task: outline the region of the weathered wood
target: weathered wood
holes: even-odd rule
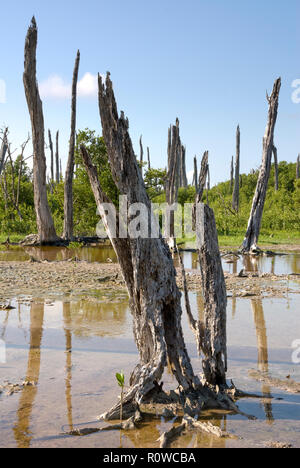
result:
[[[230,191],[231,193],[233,189],[234,179],[234,158],[232,155],[231,163],[230,180]]]
[[[271,96],[267,96],[269,106],[267,126],[263,140],[263,146],[262,163],[253,200],[246,234],[242,248],[245,253],[249,252],[257,249],[257,244],[259,236],[264,206],[270,173],[273,148],[274,133],[277,117],[279,96],[281,85],[281,80],[279,77],[274,84]]]
[[[141,134],[139,142],[140,146],[140,164],[142,175],[143,173],[143,163],[144,153],[142,141],[142,136]]]
[[[78,49],[73,73],[72,88],[71,113],[71,131],[69,143],[69,152],[65,176],[64,189],[64,225],[63,238],[66,240],[72,240],[73,236],[73,186],[74,168],[75,150],[76,128],[76,108],[77,88],[78,74],[80,59],[80,53]]]
[[[278,160],[277,149],[274,144],[273,147],[274,163],[275,181],[275,191],[278,191],[279,187],[278,169]]]
[[[56,147],[55,156],[56,174],[56,183],[58,184],[60,181],[60,172],[59,155],[59,130],[57,130],[56,135]]]
[[[297,158],[296,169],[296,179],[299,180],[300,178],[300,153]]]
[[[201,163],[200,173],[199,176],[199,180],[197,184],[197,190],[196,194],[195,203],[193,207],[193,230],[196,230],[196,207],[198,203],[201,203],[208,175],[209,169],[208,161],[209,153],[208,151],[205,151],[202,158]],[[197,166],[196,169],[195,173],[196,175],[197,170]],[[196,164],[197,165],[197,161]]]
[[[234,189],[233,194],[232,205],[233,209],[237,212],[239,211],[239,201],[240,179],[240,128],[238,125],[236,133],[236,153],[235,172]]]
[[[51,181],[54,181],[54,156],[53,145],[51,133],[50,129],[48,129],[49,148],[50,150],[50,167],[51,177]]]
[[[147,148],[147,154],[148,166],[148,170],[152,169],[151,168],[151,163],[150,154],[150,150],[148,146]]]
[[[31,121],[32,131],[32,140],[34,153],[33,168],[34,192],[34,198],[38,232],[39,238],[41,243],[51,243],[57,241],[57,237],[47,198],[46,179],[46,165],[44,131],[44,122],[42,105],[37,84],[36,73],[37,28],[35,18],[33,17],[26,37],[25,46],[25,55],[23,79],[27,103]]]
[[[5,165],[5,159],[8,148],[8,143],[7,138],[8,132],[8,128],[5,128],[3,132],[2,141],[0,149],[0,175],[1,175]]]
[[[186,147],[182,145],[181,144],[180,157],[180,187],[187,188],[188,184],[186,172]]]
[[[214,214],[213,210],[206,205],[198,202],[197,207],[196,225],[197,243],[201,275],[202,292],[204,299],[204,335],[202,336],[201,347],[204,354],[202,365],[206,381],[213,386],[226,386],[227,354],[226,316],[227,298],[226,288],[218,242],[218,238]]]
[[[134,335],[140,356],[140,362],[132,374],[130,381],[131,386],[124,398],[124,404],[134,401],[140,403],[148,393],[155,388],[161,378],[168,359],[171,368],[182,390],[196,388],[199,382],[195,376],[186,350],[181,327],[181,316],[180,293],[176,285],[175,270],[169,250],[161,237],[157,239],[147,238],[130,239],[112,238],[108,228],[108,233],[117,254],[130,297],[131,310],[133,315],[134,329]],[[150,214],[151,206],[134,153],[128,130],[128,123],[123,114],[119,117],[109,74],[108,73],[105,87],[99,74],[99,104],[104,138],[114,180],[121,193],[127,195],[129,204],[137,202],[144,203]],[[86,152],[82,147],[82,153],[85,165],[90,178],[97,205],[106,225],[108,225],[105,213],[101,209],[101,200],[108,200],[100,186],[96,171],[92,166]],[[102,417],[110,418],[119,413],[119,403],[114,409]]]
[[[195,155],[194,160],[194,171],[193,182],[195,186],[196,193],[198,193],[198,173],[197,162],[197,158]]]
[[[177,117],[176,121],[176,125],[171,127],[168,138],[168,170],[166,184],[166,201],[169,206],[166,218],[167,234],[166,236],[168,245],[172,249],[176,249],[175,228],[175,218],[174,209],[171,208],[177,203],[179,186],[180,166],[180,157],[181,145],[179,133],[179,121]]]

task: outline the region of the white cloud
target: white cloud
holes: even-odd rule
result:
[[[41,98],[46,99],[69,99],[71,96],[71,83],[64,82],[63,78],[58,75],[52,75],[38,85],[39,87]],[[77,87],[77,91],[78,97],[93,97],[97,96],[98,90],[98,80],[97,76],[87,72],[78,82]]]

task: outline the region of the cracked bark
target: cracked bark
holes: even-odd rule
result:
[[[32,131],[32,140],[34,153],[33,160],[34,201],[36,214],[39,240],[43,244],[52,243],[58,241],[53,221],[48,203],[46,183],[46,165],[44,131],[44,122],[42,104],[39,93],[36,76],[36,58],[37,36],[37,28],[35,19],[33,16],[31,24],[28,30],[25,42],[25,54],[23,79],[27,103],[31,121]]]
[[[247,231],[243,242],[242,249],[244,253],[249,253],[249,252],[257,249],[257,244],[259,236],[264,206],[270,173],[273,148],[274,133],[277,117],[279,96],[281,85],[281,80],[279,77],[274,84],[271,96],[266,95],[269,107],[267,124],[263,141],[263,147],[262,162],[255,192],[253,199],[252,206],[248,223]]]
[[[181,145],[179,133],[179,121],[177,117],[175,126],[170,127],[168,137],[168,169],[166,185],[166,201],[169,207],[167,214],[166,224],[167,230],[166,235],[167,243],[171,249],[176,249],[175,228],[175,219],[174,206],[177,202],[178,198],[178,194],[180,173],[180,157]]]
[[[96,169],[93,165],[86,149],[82,145],[81,152],[98,208],[118,258],[130,297],[130,306],[133,317],[134,336],[140,357],[140,362],[131,374],[130,387],[124,398],[124,413],[131,411],[151,393],[162,389],[158,384],[168,363],[171,370],[177,381],[185,412],[198,415],[204,405],[231,409],[233,403],[218,397],[210,388],[201,385],[199,379],[194,374],[184,341],[181,324],[182,310],[180,300],[181,295],[176,284],[176,273],[169,249],[160,234],[159,238],[122,238],[112,235],[107,214],[102,208],[102,203],[109,201],[100,185]],[[114,181],[121,193],[127,195],[129,205],[136,202],[143,203],[150,213],[150,203],[132,145],[128,130],[129,124],[123,113],[119,116],[109,73],[107,74],[105,86],[99,74],[99,103],[103,134]],[[104,419],[114,419],[120,416],[120,402],[100,417]],[[122,222],[119,212],[117,216],[118,226]]]
[[[80,53],[78,49],[73,73],[72,88],[71,117],[71,131],[69,145],[69,152],[66,171],[65,175],[64,192],[64,227],[63,238],[66,240],[73,240],[73,188],[74,166],[75,145],[76,131],[76,108],[77,88],[78,74],[80,59]]]

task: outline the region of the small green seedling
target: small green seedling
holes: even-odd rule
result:
[[[121,388],[120,405],[120,418],[122,424],[123,414],[123,398],[125,383],[125,377],[123,373],[123,372],[119,373],[116,373],[116,377],[118,384]]]

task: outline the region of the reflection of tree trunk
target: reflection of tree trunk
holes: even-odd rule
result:
[[[71,312],[70,303],[65,303],[64,301],[63,305],[63,309],[64,329],[66,341],[66,380],[65,378],[66,387],[65,391],[67,407],[69,430],[72,431],[73,429],[72,404],[72,384],[71,386],[72,376],[72,334],[70,330],[71,324]]]
[[[264,373],[268,373],[269,368],[268,363],[268,344],[266,326],[263,309],[262,300],[251,300],[251,305],[253,313],[256,330],[257,341],[258,351],[258,368],[260,372]],[[267,400],[263,401],[266,417],[269,422],[273,422],[274,420],[272,412],[272,404],[270,403],[271,395],[271,390],[269,386],[263,384],[262,388],[262,392],[264,396]]]
[[[235,318],[236,314],[237,305],[237,301],[235,297],[233,297],[232,300],[232,318]]]
[[[14,430],[15,438],[19,448],[29,448],[32,437],[33,437],[29,429],[32,410],[37,391],[37,384],[39,379],[41,354],[41,344],[43,331],[44,309],[44,304],[38,303],[32,303],[30,314],[30,345],[28,357],[27,371],[25,380],[30,382],[34,381],[36,385],[32,386],[25,386],[22,391],[19,403],[19,407],[17,413],[18,418]]]

